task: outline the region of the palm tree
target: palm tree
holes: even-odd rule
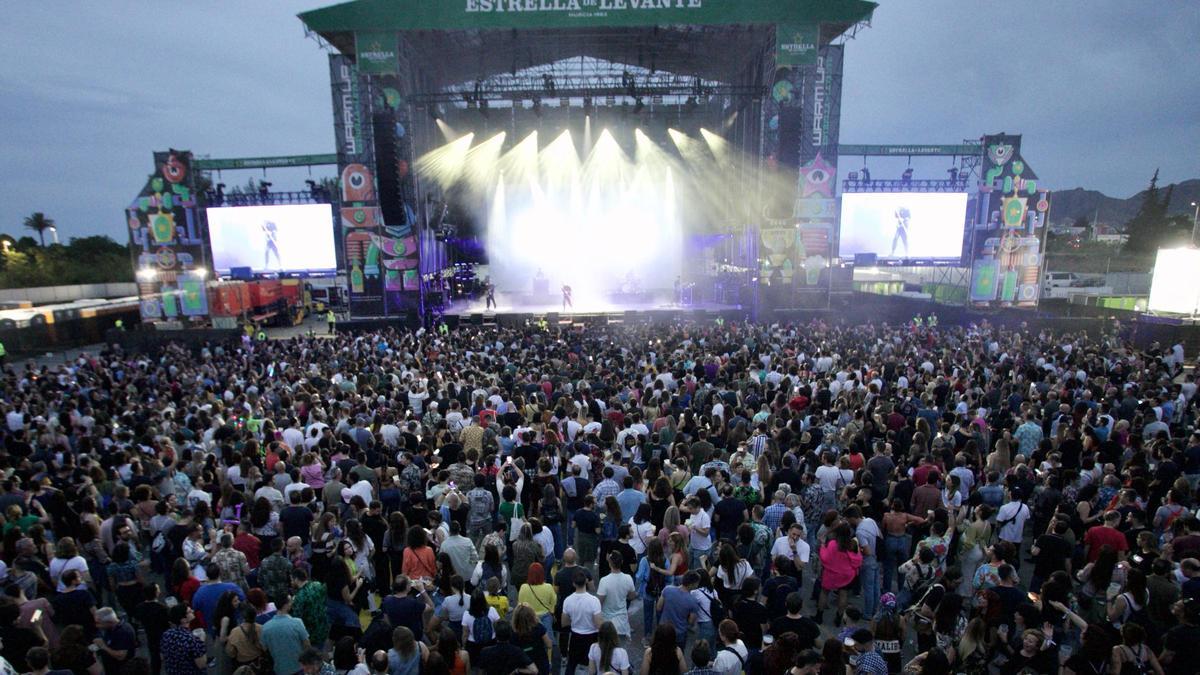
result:
[[[36,231],[39,235],[40,241],[40,245],[44,247],[44,234],[46,230],[54,229],[55,225],[54,220],[46,218],[43,212],[36,212],[24,219],[24,227]]]

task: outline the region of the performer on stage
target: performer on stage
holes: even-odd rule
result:
[[[273,252],[278,267],[282,267],[279,251],[277,247],[277,227],[275,223],[271,221],[265,221],[260,225],[265,237],[264,270],[270,270],[270,257]]]
[[[894,257],[896,252],[896,247],[898,243],[902,244],[905,258],[908,254],[908,233],[911,215],[908,208],[902,206],[895,211],[896,228],[891,248],[890,257]]]
[[[571,307],[573,310],[572,294],[572,290],[570,286],[564,283],[561,288],[562,296],[562,301],[563,311],[566,311],[567,307]]]
[[[484,283],[486,296],[486,302],[485,309],[493,309],[496,307],[496,303],[494,295],[495,289],[494,283],[490,280],[490,276],[485,277]]]

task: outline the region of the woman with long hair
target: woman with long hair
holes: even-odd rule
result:
[[[405,549],[409,545],[408,540],[411,533],[407,520],[401,511],[393,511],[388,515],[387,524],[387,529],[381,542],[382,553],[386,555],[388,570],[377,570],[377,576],[383,577],[388,580],[393,580],[396,575],[407,572],[402,572],[405,562]],[[377,559],[381,559],[385,556],[377,556]]]
[[[847,667],[843,641],[833,636],[822,643],[821,658],[821,664],[819,670],[819,675],[844,675]],[[892,671],[889,668],[889,672],[900,672]]]
[[[471,663],[469,654],[466,650],[460,649],[460,642],[454,631],[449,626],[443,626],[438,632],[433,654],[431,654],[428,665],[437,665],[433,660],[434,655],[438,657],[450,675],[466,675],[470,671]]]
[[[655,602],[666,586],[669,575],[666,571],[667,561],[663,545],[659,539],[653,538],[647,542],[645,554],[639,561],[635,580],[635,584],[643,602],[643,619],[644,635],[648,636],[652,634],[656,620]]]
[[[436,611],[431,623],[431,632],[440,626],[449,628],[451,635],[456,637],[462,635],[462,618],[467,610],[467,599],[464,589],[464,581],[458,574],[453,574],[449,580],[449,587]]]
[[[169,587],[171,594],[183,604],[190,604],[193,595],[199,587],[201,582],[192,573],[192,568],[184,558],[176,558],[172,564],[169,581]]]
[[[86,675],[102,675],[104,671],[102,664],[96,659],[94,653],[88,649],[89,645],[84,629],[80,626],[72,624],[64,627],[61,633],[58,647],[51,652],[51,666],[56,669],[65,670],[75,673]]]
[[[339,637],[344,634],[357,634],[361,628],[358,617],[360,592],[367,587],[365,577],[354,562],[354,545],[348,540],[343,540],[338,544],[339,557],[331,561],[325,582],[330,620],[330,638]]]
[[[495,634],[494,625],[500,618],[498,612],[488,604],[485,593],[480,589],[476,589],[471,596],[468,611],[462,616],[462,634],[464,643],[473,663],[481,664],[479,656],[483,649],[495,643]]]
[[[536,609],[522,600],[513,612],[512,619],[513,636],[512,642],[523,650],[531,658],[538,670],[538,675],[548,675],[550,671],[549,657],[553,648],[551,633],[544,620],[540,620]],[[553,605],[547,616],[553,618]],[[534,574],[531,566],[530,577]],[[521,588],[530,588],[527,585]]]
[[[547,635],[552,634],[554,611],[557,604],[557,591],[554,585],[546,581],[544,567],[539,563],[532,563],[529,568],[526,583],[521,585],[518,590],[518,603],[532,608],[538,620],[545,628]]]
[[[664,622],[659,624],[654,633],[650,644],[645,650],[639,675],[682,675],[686,669],[686,664],[682,650],[678,646],[676,630],[670,622]]]
[[[510,548],[512,552],[512,564],[511,571],[513,584],[519,587],[526,583],[529,568],[532,564],[542,561],[545,557],[545,553],[541,549],[541,545],[534,541],[531,525],[527,523],[521,526],[518,536]]]
[[[1123,587],[1126,575],[1124,566],[1118,566],[1118,555],[1115,549],[1107,544],[1101,546],[1097,559],[1086,565],[1075,576],[1082,583],[1078,597],[1083,616],[1090,622],[1101,622],[1107,620],[1105,609],[1106,596],[1109,585],[1114,582]]]
[[[508,567],[502,562],[499,550],[496,545],[490,543],[484,545],[484,550],[483,558],[477,564],[469,581],[472,588],[478,588],[485,587],[489,579],[494,577],[499,579],[502,588],[507,588],[509,580]]]
[[[1108,675],[1111,671],[1113,651],[1118,642],[1113,630],[1103,624],[1082,622],[1083,624],[1079,647],[1063,665],[1062,675]]]
[[[992,655],[988,626],[982,617],[975,617],[968,622],[956,647],[956,660],[958,671],[967,675],[986,675],[987,667]]]
[[[597,641],[589,647],[588,658],[588,675],[603,675],[612,672],[622,675],[629,675],[631,664],[626,650],[618,645],[620,640],[617,630],[611,621],[605,621],[599,626]]]
[[[821,547],[819,555],[822,564],[819,599],[817,612],[818,624],[823,621],[822,617],[830,592],[836,591],[838,598],[837,602],[838,608],[834,626],[841,626],[847,602],[847,590],[855,578],[862,563],[862,557],[852,530],[847,523],[843,522],[835,526],[828,541]]]
[[[229,631],[224,648],[226,655],[230,658],[232,668],[236,669],[243,666],[253,667],[257,672],[262,672],[265,667],[264,658],[267,654],[266,649],[261,640],[262,634],[262,626],[256,621],[257,615],[257,609],[249,601],[239,607],[240,623]]]
[[[232,660],[226,650],[227,644],[232,630],[237,627],[239,621],[241,600],[234,591],[225,591],[219,598],[213,613],[213,624],[210,628],[215,637],[215,641],[218,647],[219,672],[224,673],[232,671]]]
[[[646,543],[655,538],[656,529],[651,520],[651,506],[647,503],[641,503],[633,516],[628,522],[631,528],[630,545],[637,556],[643,556],[646,550]]]
[[[409,528],[407,538],[407,547],[403,550],[401,573],[411,579],[420,579],[424,581],[429,581],[435,578],[437,573],[436,557],[432,548],[428,544],[426,530],[417,524]]]
[[[427,660],[429,652],[425,644],[416,640],[412,630],[404,626],[398,626],[392,632],[392,646],[387,652],[389,667],[389,675],[420,675],[422,664]]]
[[[337,518],[333,512],[325,512],[314,523],[311,538],[311,554],[309,561],[312,568],[312,577],[318,579],[324,578],[327,572],[330,559],[334,552],[336,540],[342,534],[337,526]]]
[[[1137,569],[1128,569],[1123,592],[1115,596],[1108,606],[1107,617],[1114,627],[1120,629],[1129,619],[1134,612],[1145,610],[1149,600],[1147,585],[1147,579],[1145,573]]]
[[[656,532],[662,528],[665,514],[670,506],[675,506],[674,495],[669,479],[663,475],[659,475],[654,481],[648,496],[648,504],[650,508],[650,519]]]
[[[750,563],[741,558],[734,546],[730,542],[725,542],[720,545],[715,572],[716,587],[725,607],[732,607],[740,597],[742,585],[747,578],[754,575],[754,571]]]
[[[763,651],[763,675],[783,675],[789,671],[798,655],[802,651],[799,637],[793,632],[787,632],[780,636],[776,636],[774,642]],[[838,640],[840,649],[841,641]]]
[[[677,584],[678,580],[688,571],[688,540],[681,534],[675,531],[669,538],[667,544],[667,566],[660,571],[668,577],[668,583],[672,585]]]
[[[266,497],[257,498],[251,508],[250,517],[251,531],[262,541],[261,550],[267,553],[271,552],[271,543],[278,535],[279,513],[273,510],[271,503]]]
[[[672,533],[679,533],[686,538],[690,533],[687,527],[682,524],[682,520],[681,513],[676,505],[672,505],[664,511],[662,528],[658,531],[658,536],[665,546],[668,543],[669,538]]]
[[[345,537],[342,548],[344,551],[344,545],[347,541],[353,545],[353,561],[359,573],[364,579],[366,583],[365,588],[369,588],[371,582],[375,577],[372,561],[375,547],[371,538],[367,536],[359,519],[351,518],[345,521]],[[360,603],[365,605],[365,598],[363,598]]]

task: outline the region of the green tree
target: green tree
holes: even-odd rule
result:
[[[47,218],[43,212],[36,212],[24,219],[23,226],[38,233],[41,245],[45,246],[44,235],[45,231],[54,228],[55,224],[54,220]]]
[[[1173,191],[1173,186],[1168,187],[1166,195],[1161,197],[1157,186],[1158,170],[1156,169],[1138,211],[1132,219],[1125,224],[1128,237],[1124,250],[1129,253],[1144,254],[1153,252],[1162,246],[1165,240],[1171,236],[1171,224],[1165,213]]]

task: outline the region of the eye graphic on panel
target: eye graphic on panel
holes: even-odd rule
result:
[[[342,198],[344,202],[360,202],[373,201],[375,197],[373,174],[367,167],[361,164],[350,164],[345,167],[342,174]]]

